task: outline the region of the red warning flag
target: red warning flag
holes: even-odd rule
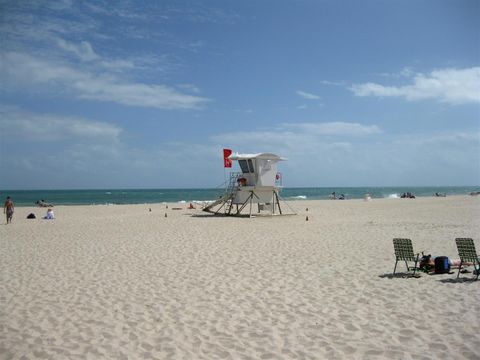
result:
[[[232,160],[228,159],[228,157],[232,154],[232,150],[230,149],[223,149],[224,163],[224,167],[227,168],[231,168],[232,166]]]

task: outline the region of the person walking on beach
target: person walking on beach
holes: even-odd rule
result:
[[[14,204],[10,197],[8,196],[4,204],[4,212],[6,215],[7,224],[10,223],[11,223],[14,211]]]

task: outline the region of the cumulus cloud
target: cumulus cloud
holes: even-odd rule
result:
[[[251,131],[218,133],[201,141],[157,143],[139,147],[139,142],[128,143],[129,134],[123,129],[108,122],[46,114],[34,114],[14,108],[0,107],[0,133],[3,137],[3,145],[15,144],[18,149],[9,156],[0,158],[0,166],[15,169],[15,174],[23,174],[15,179],[6,177],[0,179],[5,184],[18,184],[20,178],[25,187],[42,186],[42,178],[31,183],[32,174],[44,174],[47,186],[64,187],[136,187],[141,186],[160,187],[173,185],[161,174],[172,173],[178,179],[175,185],[182,187],[200,186],[209,187],[220,184],[223,179],[221,149],[227,147],[240,152],[273,152],[289,158],[281,167],[286,186],[330,186],[447,184],[476,183],[480,180],[480,166],[477,155],[480,150],[480,137],[478,132],[411,133],[407,136],[399,136],[382,132],[379,126],[372,124],[367,125],[354,122],[304,123],[285,123],[269,130],[255,129]],[[35,162],[31,161],[31,145],[36,143]],[[58,173],[53,184],[47,174]],[[198,174],[192,181],[192,173]]]
[[[355,149],[353,145],[365,136],[375,136],[383,131],[376,125],[363,125],[358,123],[340,122],[328,122],[326,123],[283,123],[276,127],[269,130],[242,131],[230,132],[215,135],[210,138],[212,142],[220,144],[224,146],[230,147],[236,151],[248,153],[255,152],[277,152],[281,155],[294,158],[301,163],[304,163],[302,159],[306,154],[310,153],[323,154],[325,157],[336,158],[339,162],[342,155]]]
[[[90,42],[86,41],[74,42],[65,40],[58,37],[52,36],[52,42],[56,43],[62,52],[58,56],[65,59],[64,53],[74,54],[82,62],[97,67],[97,71],[118,73],[124,71],[128,71],[131,76],[133,71],[145,71],[155,67],[155,71],[161,71],[167,66],[168,62],[167,57],[146,55],[131,57],[131,56],[124,58],[110,58],[107,56],[101,56],[96,52]],[[74,66],[74,62],[72,62],[70,66]],[[193,87],[196,85],[190,85]]]
[[[109,101],[125,105],[159,108],[164,109],[194,109],[200,107],[210,99],[181,93],[172,88],[163,85],[128,82],[111,74],[104,75],[74,68],[66,64],[35,58],[29,55],[13,52],[3,53],[0,69],[0,77],[6,82],[10,83],[12,87],[22,85],[51,85],[51,89],[58,89],[58,91],[68,91],[80,98],[102,101]]]
[[[192,93],[196,93],[197,94],[201,92],[199,88],[193,84],[178,84],[177,87],[186,91],[188,91]]]
[[[410,67],[404,67],[400,72],[394,73],[387,73],[385,72],[378,75],[389,78],[408,78],[414,76],[415,74],[412,68]]]
[[[296,93],[303,98],[309,100],[317,100],[321,99],[320,96],[310,93],[299,90],[297,90]]]
[[[404,136],[385,133],[376,125],[367,125],[351,122],[333,122],[329,123],[314,123],[284,124],[268,131],[234,132],[218,134],[210,139],[213,143],[217,143],[219,150],[222,146],[246,153],[268,151],[287,157],[289,161],[282,163],[281,168],[286,186],[356,186],[415,185],[476,184],[480,179],[480,166],[477,155],[480,151],[480,137],[478,132],[417,133]],[[364,141],[366,135],[370,141]]]
[[[83,61],[90,61],[98,59],[99,57],[95,52],[92,47],[90,43],[86,41],[81,41],[80,44],[77,44],[63,40],[63,39],[58,38],[57,41],[58,46],[62,49],[72,53],[79,57]]]
[[[321,84],[331,86],[344,86],[347,84],[343,81],[337,81],[324,80],[320,81]]]
[[[416,101],[430,99],[434,99],[454,105],[480,102],[480,67],[473,67],[464,69],[455,69],[451,68],[445,69],[435,70],[428,74],[416,74],[413,78],[413,84],[401,86],[386,86],[375,83],[354,84],[349,88],[356,96],[393,97],[403,97],[409,101]]]
[[[321,135],[357,136],[378,134],[382,132],[377,125],[363,125],[358,123],[342,122],[329,122],[325,123],[288,123],[282,124],[282,127],[286,129],[296,129],[299,131],[310,134]]]
[[[96,121],[80,118],[47,114],[35,114],[10,107],[0,107],[0,132],[7,137],[13,137],[18,140],[22,139],[29,141],[46,142],[72,139],[86,141],[90,139],[103,142],[118,142],[122,129],[115,125],[106,122]]]
[[[129,60],[123,60],[119,59],[121,60],[101,60],[100,63],[107,71],[118,72],[120,72],[126,70],[132,70],[136,68],[137,67],[135,63],[133,61]]]

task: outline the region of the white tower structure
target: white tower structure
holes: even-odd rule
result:
[[[241,215],[242,211],[249,205],[249,216],[252,216],[252,210],[253,204],[257,204],[257,214],[266,211],[273,215],[277,212],[282,215],[282,209],[280,203],[279,193],[282,186],[281,182],[282,180],[281,175],[277,170],[277,163],[286,159],[271,153],[245,154],[234,153],[227,158],[233,161],[237,161],[241,171],[230,173],[230,177],[226,188],[225,195],[202,210],[217,213],[222,212],[227,215]]]

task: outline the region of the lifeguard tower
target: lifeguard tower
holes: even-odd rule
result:
[[[235,153],[228,156],[228,160],[237,161],[240,168],[241,172],[231,172],[228,180],[225,193],[221,198],[205,207],[203,210],[217,214],[222,213],[226,215],[238,216],[243,215],[242,212],[248,205],[249,216],[252,217],[252,208],[255,203],[257,206],[257,214],[272,215],[284,215],[280,202],[280,198],[279,193],[282,187],[282,179],[281,175],[277,170],[277,163],[285,159],[272,153],[242,154]]]

